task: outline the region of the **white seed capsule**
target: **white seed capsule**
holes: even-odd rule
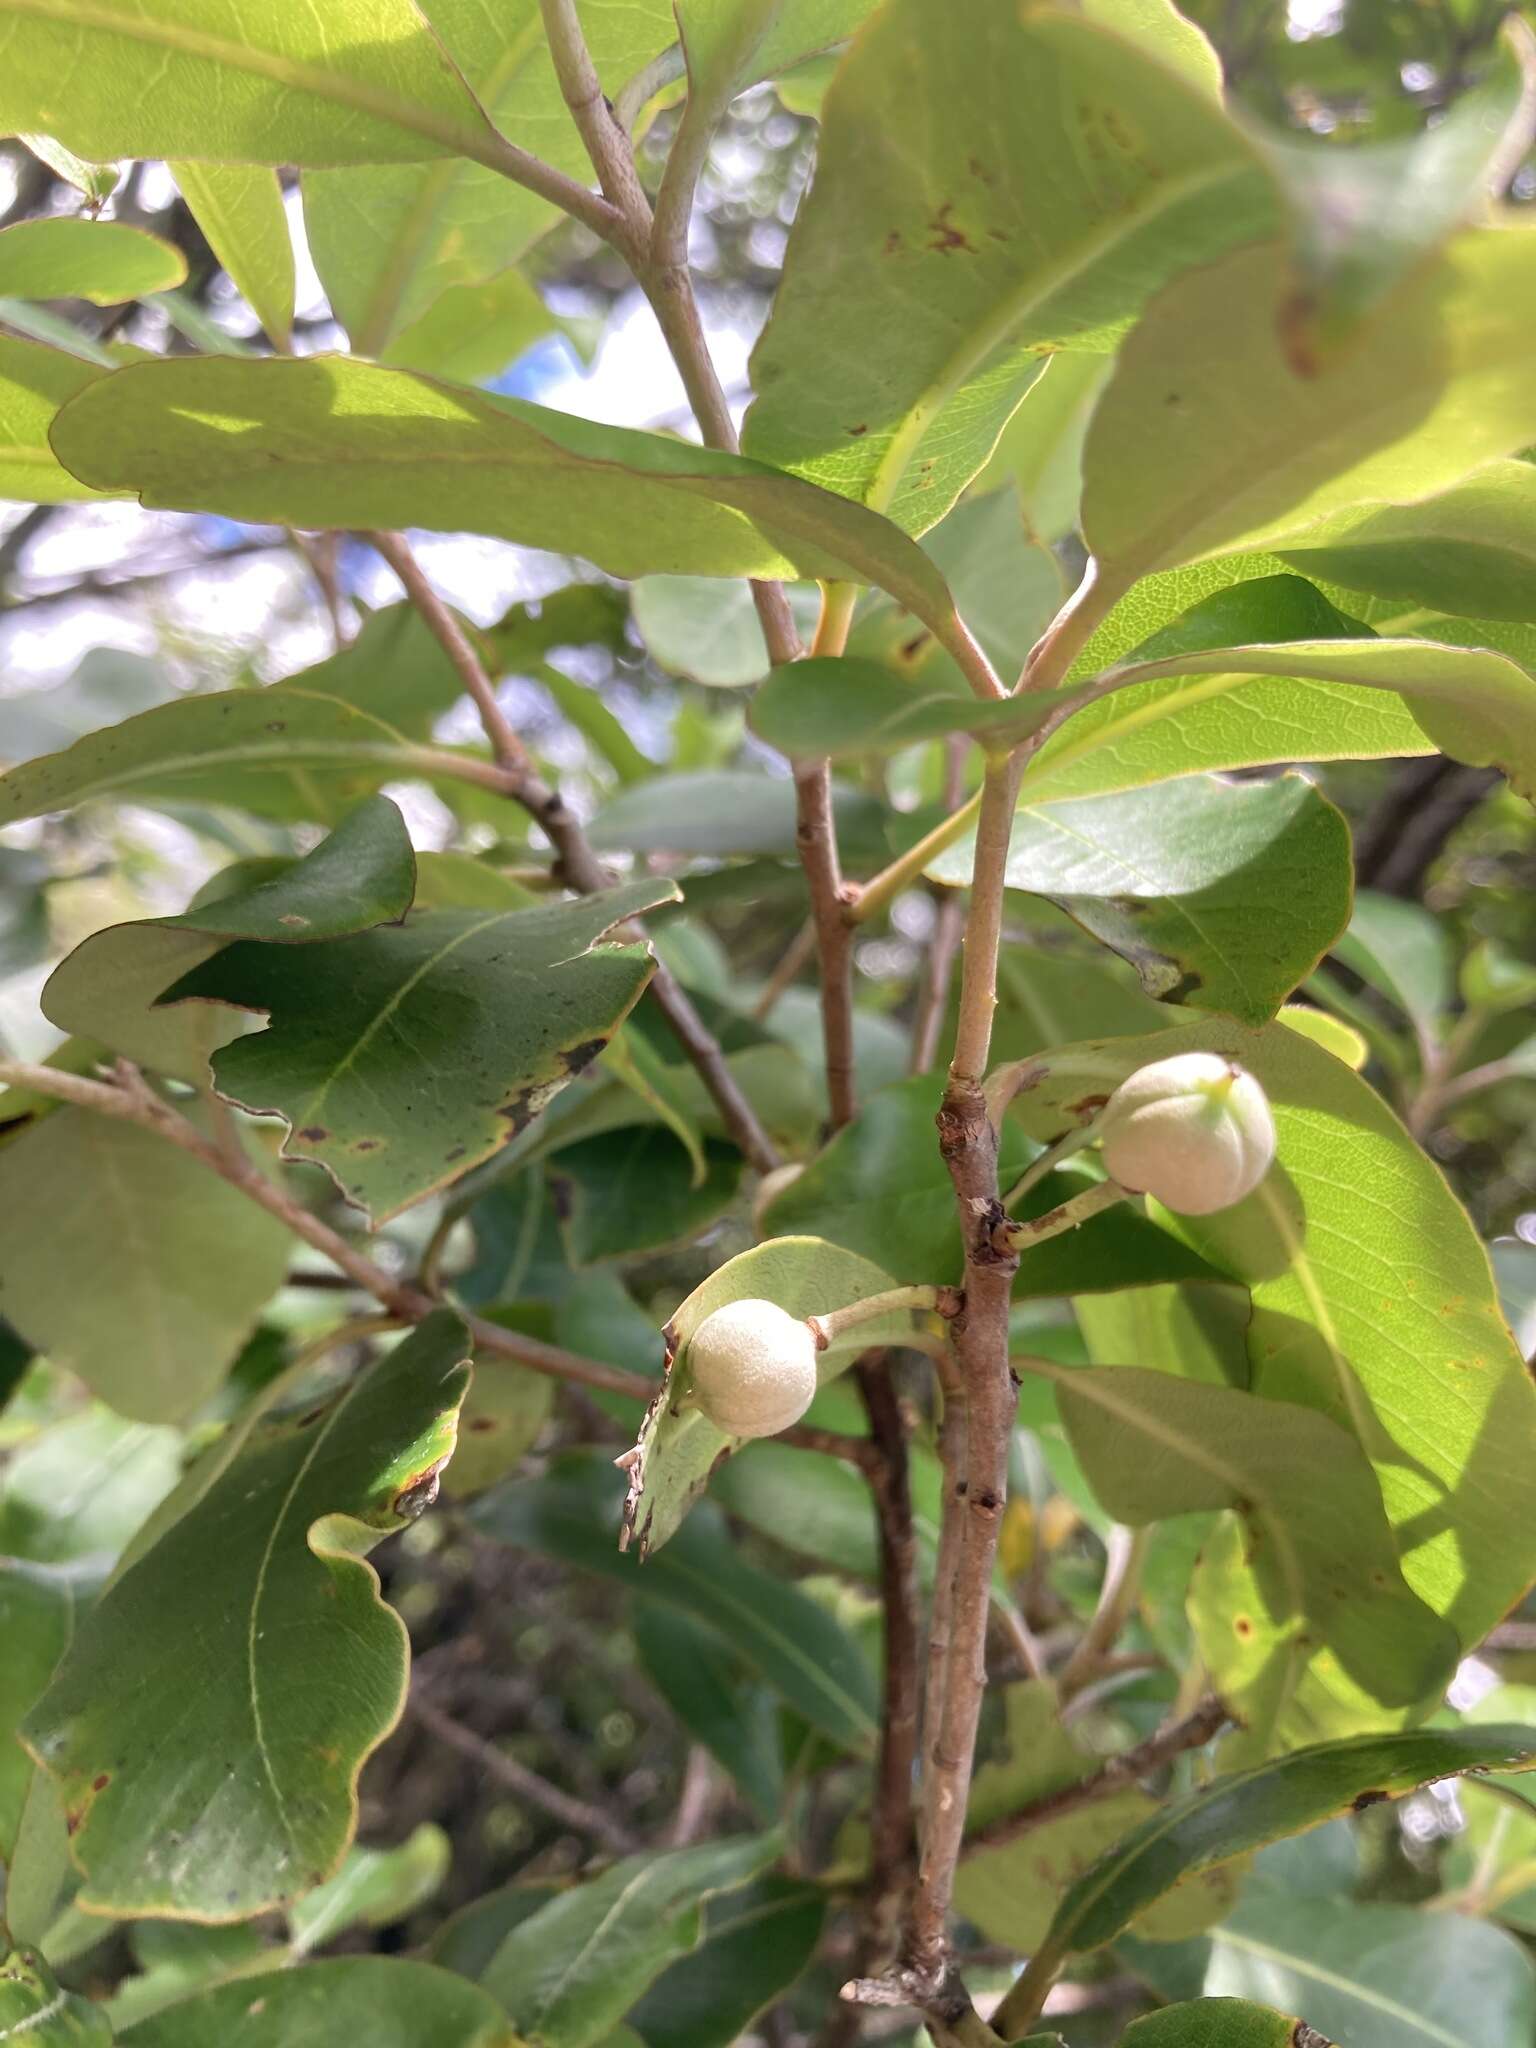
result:
[[[1219,1055],[1194,1051],[1151,1064],[1130,1075],[1112,1095],[1099,1122],[1104,1165],[1111,1177],[1133,1191],[1151,1194],[1172,1211],[1188,1215],[1208,1215],[1241,1201],[1261,1183],[1275,1156],[1276,1134],[1272,1113],[1262,1087],[1251,1074]]]
[[[765,1299],[743,1299],[723,1306],[705,1318],[693,1335],[686,1354],[698,1407],[716,1426],[732,1435],[751,1438],[775,1435],[802,1417],[817,1389],[817,1345],[809,1325]]]

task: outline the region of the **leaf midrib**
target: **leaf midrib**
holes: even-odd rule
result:
[[[1345,1993],[1395,2021],[1406,2021],[1420,2032],[1422,2039],[1438,2048],[1470,2048],[1466,2037],[1451,2035],[1413,2010],[1358,1982],[1342,1977],[1312,1961],[1235,1932],[1229,1925],[1213,1931],[1212,1939],[1286,1968],[1330,1989]]]

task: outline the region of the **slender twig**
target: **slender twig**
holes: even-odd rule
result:
[[[999,1233],[999,1237],[1017,1251],[1027,1250],[1033,1245],[1078,1227],[1106,1209],[1130,1198],[1129,1191],[1111,1179],[1094,1184],[1042,1216],[1019,1223],[1008,1223]]]
[[[876,1354],[858,1363],[854,1374],[869,1423],[874,1456],[868,1469],[879,1533],[881,1602],[884,1621],[883,1712],[872,1812],[869,1881],[858,1969],[863,1975],[893,1960],[916,1856],[913,1804],[920,1684],[916,1557],[906,1425],[885,1358]]]
[[[605,233],[632,262],[639,258],[650,237],[650,208],[639,181],[629,138],[605,96],[589,52],[573,0],[540,0],[547,43],[561,90],[610,208],[617,217],[617,234],[612,223]]]
[[[965,907],[958,893],[946,889],[938,896],[912,1028],[909,1070],[913,1075],[925,1074],[934,1063],[965,923]]]
[[[755,1022],[765,1022],[775,1009],[780,998],[793,983],[816,951],[816,929],[814,920],[808,918],[800,927],[766,981],[751,1013]]]
[[[506,1753],[502,1748],[423,1699],[418,1692],[411,1693],[410,1712],[428,1734],[478,1766],[523,1801],[538,1808],[563,1826],[593,1839],[620,1856],[628,1854],[639,1845],[613,1816],[594,1805],[573,1797]]]
[[[612,886],[614,878],[596,855],[580,823],[557,789],[545,782],[499,707],[491,678],[460,623],[432,586],[403,535],[379,531],[366,537],[395,572],[426,625],[443,648],[476,707],[491,746],[503,793],[523,807],[545,833],[556,853],[558,877],[579,894],[593,894]],[[684,989],[664,963],[656,962],[648,990],[719,1109],[728,1132],[758,1172],[769,1172],[780,1163],[779,1153],[731,1071],[720,1048]]]
[[[1111,1651],[1130,1618],[1139,1595],[1141,1575],[1151,1540],[1151,1527],[1132,1530],[1117,1524],[1108,1532],[1105,1573],[1095,1611],[1082,1638],[1059,1677],[1058,1684],[1064,1700],[1082,1689],[1100,1670],[1103,1657]]]
[[[700,1838],[707,1828],[716,1791],[716,1775],[709,1751],[695,1742],[689,1747],[677,1803],[672,1820],[666,1832],[666,1842],[669,1847],[683,1847]]]
[[[986,1070],[996,998],[997,961],[1001,937],[1007,857],[1021,767],[1013,757],[990,761],[982,791],[971,902],[964,940],[962,986],[952,1073],[957,1082],[979,1084]]]

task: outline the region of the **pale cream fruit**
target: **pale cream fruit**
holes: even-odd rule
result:
[[[1230,1207],[1251,1193],[1264,1178],[1275,1156],[1276,1131],[1269,1103],[1257,1079],[1219,1054],[1194,1052],[1153,1063],[1130,1075],[1112,1095],[1098,1123],[1106,1172],[1125,1188],[1152,1195],[1172,1212],[1203,1216]]]
[[[773,1436],[801,1418],[817,1389],[817,1343],[810,1326],[765,1299],[744,1299],[722,1306],[702,1321],[688,1346],[687,1361],[698,1406],[715,1425],[730,1434],[750,1438]]]

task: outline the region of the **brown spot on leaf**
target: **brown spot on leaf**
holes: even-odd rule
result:
[[[1234,1629],[1239,1639],[1245,1641],[1251,1638],[1254,1632],[1254,1626],[1252,1620],[1245,1615],[1238,1615],[1234,1620]]]
[[[111,1781],[109,1773],[101,1773],[96,1776],[92,1783],[92,1789],[93,1793],[99,1793],[105,1789]]]
[[[560,1058],[568,1074],[575,1075],[589,1065],[604,1049],[607,1040],[599,1037],[580,1042],[562,1052]]]
[[[308,927],[311,922],[308,918],[297,913],[287,913],[279,916],[278,922],[286,926],[299,927]]]
[[[495,1430],[498,1426],[494,1419],[487,1417],[471,1417],[463,1425],[467,1433],[487,1433]]]
[[[310,1125],[300,1129],[297,1135],[303,1140],[314,1143],[319,1143],[329,1138],[331,1134],[328,1128],[320,1125]]]
[[[392,1512],[401,1519],[413,1520],[426,1511],[436,1500],[439,1492],[443,1460],[434,1465],[408,1482],[395,1497],[392,1503]]]
[[[883,247],[883,252],[887,255],[892,255],[900,252],[904,245],[903,237],[900,231],[893,228],[887,235]]]
[[[1352,1811],[1357,1813],[1362,1812],[1378,1804],[1388,1801],[1392,1797],[1391,1793],[1383,1789],[1373,1788],[1358,1795],[1352,1803]]]
[[[1110,1095],[1103,1093],[1086,1096],[1066,1105],[1069,1112],[1076,1117],[1085,1118],[1094,1114],[1106,1105]]]
[[[974,252],[974,245],[967,235],[952,222],[953,202],[945,201],[937,210],[928,223],[932,235],[927,247],[936,252],[946,254],[959,250]]]

